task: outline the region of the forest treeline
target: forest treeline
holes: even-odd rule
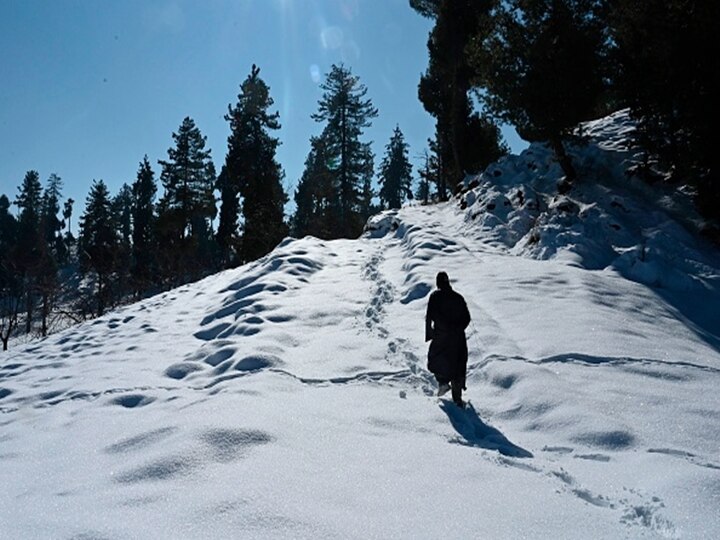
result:
[[[713,223],[720,215],[720,190],[714,153],[710,148],[718,63],[710,45],[720,22],[719,3],[687,0],[408,0],[412,10],[435,21],[428,40],[429,65],[419,81],[417,97],[436,121],[434,134],[424,150],[424,162],[414,182],[407,143],[399,126],[394,130],[378,168],[369,142],[363,140],[364,131],[379,114],[358,77],[345,65],[333,65],[321,86],[323,93],[313,118],[319,125],[319,134],[311,138],[305,167],[294,193],[295,213],[285,217],[284,171],[276,159],[280,118],[259,68],[254,65],[225,116],[230,128],[224,163],[217,172],[204,136],[191,117],[184,118],[164,159],[153,165],[146,155],[139,163],[136,179],[112,195],[102,180],[93,181],[75,235],[71,227],[74,201],[62,199],[62,179],[53,173],[43,185],[36,170],[27,171],[14,198],[0,193],[0,338],[5,348],[14,333],[47,335],[60,320],[79,321],[99,315],[116,304],[136,299],[260,258],[272,250],[286,235],[303,236],[309,234],[325,239],[358,237],[368,216],[384,208],[396,208],[413,195],[424,202],[447,200],[461,179],[479,171],[508,152],[499,125],[511,124],[524,140],[545,142],[551,147],[565,175],[557,190],[565,192],[584,179],[573,163],[567,144],[582,144],[577,123],[628,107],[636,120],[644,156],[628,172],[649,181],[694,188],[699,210]]]

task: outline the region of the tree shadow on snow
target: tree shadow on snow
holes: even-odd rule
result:
[[[439,406],[447,415],[453,427],[463,440],[453,441],[459,444],[491,450],[497,450],[500,454],[511,457],[524,458],[534,457],[532,453],[510,442],[499,430],[484,423],[469,402],[463,410],[451,402],[443,400]]]

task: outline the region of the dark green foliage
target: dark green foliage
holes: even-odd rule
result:
[[[36,263],[39,255],[40,231],[40,223],[42,208],[42,189],[38,172],[30,170],[26,173],[17,198],[14,203],[19,209],[18,245],[23,247],[18,259],[21,274],[28,272]]]
[[[601,0],[510,0],[497,5],[491,21],[492,32],[479,34],[473,44],[473,60],[477,75],[476,81],[483,90],[482,99],[490,111],[500,119],[514,125],[521,137],[530,141],[549,141],[569,182],[577,175],[562,142],[580,122],[593,117],[604,94],[602,71],[602,52],[605,39]]]
[[[698,192],[697,200],[702,211],[708,216],[720,219],[720,181],[713,133],[717,124],[718,60],[713,45],[720,34],[720,2],[685,0],[646,0],[642,2],[627,0],[612,0],[611,5],[610,26],[614,46],[611,59],[616,67],[614,80],[619,94],[639,122],[642,142],[654,156],[659,158],[664,169],[672,172],[673,180],[694,183]]]
[[[18,325],[21,303],[22,289],[15,258],[17,254],[16,246],[17,242],[18,223],[14,216],[9,212],[10,202],[7,196],[3,194],[0,197],[0,339],[3,345],[3,350],[7,350],[9,337]]]
[[[230,124],[231,134],[228,139],[228,151],[225,164],[218,187],[221,191],[223,204],[218,240],[224,251],[224,260],[229,261],[236,257],[243,262],[254,260],[270,252],[287,234],[287,226],[284,220],[284,206],[288,200],[282,186],[283,171],[275,158],[279,140],[269,133],[280,128],[279,113],[268,112],[274,102],[270,95],[268,86],[259,76],[259,68],[253,64],[250,74],[241,85],[237,105],[228,108],[228,113],[225,117]],[[244,219],[242,240],[239,257],[231,252],[231,248],[236,245],[238,194],[242,199],[241,211]]]
[[[158,209],[159,213],[157,224],[159,264],[164,277],[171,286],[202,275],[207,259],[202,259],[200,254],[206,252],[212,236],[211,221],[215,216],[216,211],[214,198],[215,170],[211,158],[211,151],[205,149],[206,140],[191,118],[185,117],[177,132],[172,134],[175,146],[168,149],[168,160],[159,162],[162,167],[161,179],[164,189],[164,194],[160,201]]]
[[[47,181],[46,187],[43,193],[42,203],[41,226],[42,227],[46,243],[54,260],[59,264],[64,264],[67,260],[67,246],[63,238],[62,230],[65,226],[64,222],[59,218],[60,210],[60,202],[63,184],[61,178],[55,174],[51,174]]]
[[[116,224],[113,219],[112,204],[108,190],[104,182],[94,180],[87,198],[85,211],[80,221],[79,250],[79,258],[81,271],[86,274],[92,274],[95,278],[95,313],[100,316],[109,304],[110,300],[110,289],[112,274],[116,267],[119,240],[116,230]]]
[[[118,240],[116,256],[115,295],[122,298],[128,291],[132,257],[132,228],[133,198],[133,190],[128,184],[124,183],[117,194],[112,198],[111,207],[113,216],[112,219],[115,224],[118,236]]]
[[[380,186],[379,197],[383,208],[400,208],[406,197],[411,199],[412,169],[408,156],[408,146],[400,129],[397,125],[386,148],[386,152],[380,167]]]
[[[29,334],[32,327],[33,313],[35,305],[35,294],[39,276],[42,272],[45,252],[43,246],[44,240],[40,224],[42,209],[42,188],[37,171],[31,170],[26,173],[17,198],[14,203],[20,210],[17,234],[17,241],[13,258],[15,262],[18,277],[26,300],[25,305],[25,331]]]
[[[34,290],[41,298],[41,324],[40,331],[43,336],[47,335],[48,327],[48,319],[55,302],[59,287],[58,278],[58,271],[59,265],[67,262],[67,247],[62,235],[63,222],[59,218],[62,181],[56,174],[51,174],[47,181],[46,187],[42,195],[40,220],[39,222],[40,234],[38,250],[38,269]]]
[[[412,8],[423,16],[429,18],[435,19],[438,17],[442,0],[409,0],[409,3]]]
[[[431,198],[431,186],[437,186],[440,182],[440,177],[437,156],[426,149],[423,154],[424,162],[423,166],[418,170],[419,180],[415,195],[416,199],[424,204],[428,204]],[[433,148],[433,141],[428,138],[428,143],[431,149]]]
[[[155,257],[156,245],[154,233],[155,225],[154,202],[157,190],[154,174],[147,156],[145,156],[140,164],[136,179],[132,186],[132,202],[131,209],[132,231],[132,260],[130,272],[136,296],[149,288],[153,281],[157,270]]]
[[[321,137],[327,165],[333,177],[332,184],[337,193],[336,218],[337,226],[332,233],[333,237],[355,238],[359,235],[368,216],[371,195],[370,180],[374,173],[374,157],[369,144],[360,141],[365,128],[371,126],[371,119],[377,117],[378,113],[370,99],[366,99],[367,89],[351,71],[343,66],[333,65],[322,86],[323,95],[318,104],[318,112],[312,115],[312,119],[325,124]],[[315,182],[313,176],[307,176],[306,181]]]
[[[224,164],[215,186],[220,192],[220,208],[218,229],[216,235],[222,266],[226,268],[234,267],[240,264],[241,242],[238,219],[240,211],[239,188],[230,182],[227,172],[227,168]]]
[[[419,84],[418,95],[425,108],[436,120],[436,141],[441,180],[439,193],[442,201],[448,197],[446,186],[452,188],[468,174],[477,172],[506,153],[508,148],[502,143],[500,132],[489,118],[477,115],[468,94],[472,87],[474,71],[468,61],[466,50],[470,41],[486,28],[486,22],[493,4],[492,0],[411,0],[410,5],[422,15],[435,19],[435,24],[428,41],[429,65]]]
[[[311,142],[311,150],[305,162],[305,168],[295,193],[294,198],[296,205],[296,211],[292,220],[292,232],[294,236],[299,237],[309,235],[325,239],[333,238],[338,227],[339,205],[338,191],[335,185],[335,176],[336,164],[323,137],[312,137]]]

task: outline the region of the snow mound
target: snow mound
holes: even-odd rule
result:
[[[668,192],[659,187],[651,188],[626,172],[638,153],[633,138],[635,129],[627,111],[623,110],[607,117],[582,125],[579,131],[587,138],[587,144],[570,145],[569,152],[578,171],[578,179],[570,193],[559,195],[557,185],[565,178],[552,153],[546,145],[534,143],[520,155],[507,156],[478,175],[465,180],[465,192],[458,199],[468,225],[478,230],[477,236],[507,249],[511,253],[543,260],[560,259],[590,270],[612,269],[633,280],[655,287],[678,291],[698,291],[719,286],[718,271],[720,258],[704,241],[687,230],[693,220],[698,220],[688,197],[676,192],[671,203]]]

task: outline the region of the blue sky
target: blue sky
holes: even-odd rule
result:
[[[13,199],[27,169],[37,169],[43,181],[54,172],[65,182],[64,197],[74,197],[79,212],[93,179],[104,179],[114,195],[123,183],[134,181],[140,160],[147,154],[158,177],[158,159],[164,159],[183,117],[191,116],[205,136],[219,171],[224,159],[229,128],[223,117],[254,62],[270,89],[283,128],[277,133],[282,142],[277,157],[286,173],[285,184],[291,198],[303,168],[311,136],[320,133],[321,126],[310,118],[321,95],[320,85],[332,64],[342,62],[360,77],[379,113],[363,140],[373,141],[377,166],[396,123],[404,133],[415,164],[433,132],[434,120],[425,112],[417,98],[417,84],[427,65],[426,41],[433,23],[412,11],[407,0],[218,0],[198,1],[162,0],[0,0],[0,191]],[[518,139],[509,141],[514,149],[524,146]]]

